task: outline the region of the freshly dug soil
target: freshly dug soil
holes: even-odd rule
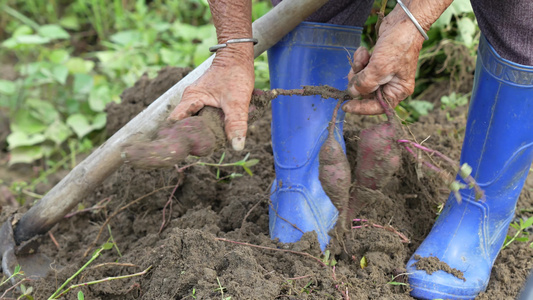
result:
[[[421,257],[419,254],[414,256],[417,261],[415,264],[417,270],[424,270],[427,274],[431,274],[437,271],[441,270],[448,273],[453,275],[459,279],[466,280],[464,277],[463,272],[457,269],[450,267],[447,263],[443,262],[436,257],[428,256],[430,257]]]
[[[169,169],[149,171],[123,166],[82,202],[84,207],[101,207],[66,218],[51,231],[57,242],[56,246],[49,236],[44,236],[41,250],[63,267],[44,279],[26,284],[32,286],[34,299],[46,299],[69,277],[85,264],[92,253],[112,236],[118,247],[105,251],[70,284],[135,273],[151,267],[146,275],[110,281],[81,288],[87,299],[343,299],[411,299],[408,286],[391,284],[392,277],[403,273],[407,261],[429,232],[437,216],[438,206],[446,200],[449,192],[439,179],[426,175],[409,156],[403,155],[401,169],[381,191],[363,190],[357,213],[360,219],[370,220],[359,225],[372,223],[385,226],[389,225],[409,239],[411,243],[404,243],[398,234],[390,230],[364,226],[352,230],[329,247],[329,257],[322,256],[315,233],[307,233],[298,244],[284,244],[271,240],[268,235],[269,190],[274,176],[273,159],[270,138],[270,115],[267,113],[250,127],[245,150],[239,153],[226,149],[224,162],[237,162],[250,152],[250,159],[258,159],[259,163],[252,167],[253,176],[248,175],[239,167],[221,168],[218,175],[216,168],[196,165],[183,170]],[[515,299],[533,263],[532,252],[527,243],[513,242],[497,259],[487,291],[476,299]],[[431,136],[425,143],[458,161],[465,125],[465,114],[458,110],[447,113],[437,109],[410,128],[419,141]],[[123,92],[122,103],[109,108],[109,132],[114,132],[185,74],[184,70],[166,69],[154,80],[143,77],[135,86]],[[357,137],[361,129],[381,122],[380,117],[348,116],[346,124],[345,135],[352,173],[356,162]],[[518,217],[528,217],[532,213],[519,210],[533,207],[531,175],[518,204]],[[218,162],[223,152],[218,152],[203,162]],[[169,82],[169,74],[180,74],[174,82]],[[99,231],[109,217],[109,222],[98,239]],[[75,299],[76,291],[72,291],[64,299]],[[0,222],[6,219],[8,210],[3,210]],[[395,282],[406,282],[405,276],[400,275]],[[180,168],[196,161],[190,158]],[[168,221],[160,233],[163,221]]]

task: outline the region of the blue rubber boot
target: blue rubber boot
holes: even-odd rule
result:
[[[533,67],[515,64],[500,57],[484,37],[481,37],[479,48],[474,85],[461,157],[461,163],[468,163],[473,169],[472,175],[484,191],[486,200],[476,202],[474,190],[470,189],[461,190],[462,203],[458,202],[452,193],[432,230],[407,264],[412,296],[423,299],[474,299],[476,295],[486,289],[493,264],[502,246],[515,210],[515,206],[533,160]],[[415,256],[425,257],[434,256],[451,267],[463,272],[464,280],[440,270],[428,275],[424,270],[417,270]]]
[[[304,232],[316,231],[322,251],[329,242],[328,232],[335,225],[338,212],[324,192],[318,178],[318,153],[327,136],[327,127],[337,102],[332,99],[323,99],[318,96],[279,96],[272,103],[272,139],[276,176],[271,193],[272,205],[269,212],[270,224],[270,234],[272,239],[279,238],[280,242],[289,243],[298,241]],[[350,69],[349,57],[360,45],[361,28],[318,23],[303,22],[268,51],[271,87],[287,89],[299,88],[303,85],[328,85],[343,90],[347,88],[347,75]],[[342,132],[342,125],[345,114],[341,109],[337,117],[335,136],[345,150]]]

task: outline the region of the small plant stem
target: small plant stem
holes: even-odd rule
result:
[[[134,264],[128,263],[109,262],[107,262],[105,263],[98,264],[89,268],[90,269],[96,269],[101,267],[110,266],[115,266],[130,267],[134,267],[136,268],[140,266]]]
[[[48,176],[55,173],[68,162],[69,158],[68,156],[64,156],[60,161],[50,168],[40,174],[39,177],[32,181],[30,185],[27,187],[31,190],[34,190],[36,186],[42,182],[44,182]]]
[[[378,101],[382,107],[386,115],[389,122],[391,122],[393,119],[394,121],[394,111],[385,99],[381,86],[376,92],[376,97]]]
[[[269,250],[282,252],[286,252],[299,255],[308,257],[318,262],[321,266],[326,267],[326,266],[319,258],[315,257],[310,254],[303,252],[294,251],[290,250],[280,249],[262,246],[250,244],[249,243],[233,241],[228,239],[215,237],[215,240],[227,242],[251,247],[256,248]]]
[[[0,6],[4,12],[5,12],[13,17],[17,19],[26,25],[33,28],[36,31],[38,31],[40,27],[37,23],[32,20],[24,15],[20,13],[16,10],[4,4]]]
[[[21,191],[22,193],[27,195],[31,197],[38,198],[36,199],[41,199],[45,196],[26,190],[27,189],[22,189]]]
[[[439,173],[443,170],[426,161],[424,161],[422,160],[422,164],[434,171]],[[404,148],[418,161],[420,161],[421,160],[417,155],[409,146],[405,145],[404,144]]]
[[[331,121],[329,125],[328,130],[329,136],[334,137],[334,130],[335,128],[338,111],[339,110],[341,105],[343,102],[342,98],[341,100],[338,100],[333,112]]]
[[[120,208],[111,214],[102,225],[95,239],[91,244],[84,254],[84,257],[86,257],[90,251],[98,241],[104,229],[110,221],[113,218],[119,213],[131,206],[152,195],[162,190],[172,188],[175,186],[165,186],[154,190],[153,191],[138,198]]]
[[[0,299],[5,299],[5,297],[10,291],[14,289],[18,286],[22,284],[23,282],[30,281],[30,279],[26,278],[24,278],[9,288],[5,290],[3,294],[0,297]]]
[[[89,265],[97,258],[98,258],[100,254],[105,249],[102,247],[96,251],[86,264],[85,264],[79,269],[69,278],[48,298],[48,300],[53,299],[58,299],[61,295],[65,294],[60,292],[67,286],[67,285]],[[66,290],[70,290],[70,288]]]
[[[436,150],[431,149],[416,143],[408,140],[401,139],[396,142],[401,143],[408,143],[412,145],[414,147],[429,153],[437,156],[441,158],[451,165],[457,168],[459,168],[458,164],[453,160],[447,156]]]
[[[69,286],[69,287],[55,298],[51,298],[53,299],[57,299],[62,296],[64,295],[71,290],[77,288],[96,284],[113,280],[130,278],[145,275],[152,267],[153,266],[149,266],[148,268],[141,272],[127,275],[113,277],[109,277],[97,280],[82,283],[74,285]]]
[[[503,250],[504,249],[510,245],[522,232],[524,228],[520,228],[520,230],[517,230],[517,231],[514,236],[510,239],[503,245],[501,249]]]
[[[288,280],[296,280],[308,278],[312,276],[315,276],[313,275],[304,275],[306,276],[302,276],[290,278],[286,279]]]
[[[378,228],[384,229],[386,230],[394,233],[400,237],[403,243],[410,243],[410,241],[406,236],[399,232],[393,227],[389,225],[390,226],[384,226],[376,224],[371,223],[370,225],[373,227]],[[369,225],[365,224],[364,225],[358,226],[353,226],[352,229],[357,229],[365,227],[369,227]],[[354,222],[368,222],[368,220],[364,219],[353,219]]]
[[[13,278],[18,275],[22,275],[21,274],[20,272],[16,272],[10,276],[6,279],[0,283],[0,286],[2,286],[8,282]]]
[[[181,173],[179,173],[180,175],[179,179],[171,193],[163,209],[162,214],[163,221],[158,232],[158,234],[160,234],[168,222],[166,219],[166,210],[167,206],[170,206],[169,221],[170,221],[172,210],[172,205],[173,199],[178,187],[180,186],[182,182],[182,178],[183,178]],[[176,169],[179,171],[179,170],[176,165]]]
[[[112,234],[111,228],[109,224],[107,226],[111,242],[113,243],[113,245],[119,256],[120,257],[122,257],[122,255],[117,245],[117,243],[116,243]]]
[[[385,16],[385,13],[386,5],[388,1],[386,0],[382,0],[380,9],[378,13],[378,19],[375,26],[376,34],[376,35],[379,39],[379,30],[382,22]]]
[[[397,140],[398,143],[406,143],[411,145],[416,148],[426,152],[434,155],[442,159],[452,167],[454,168],[456,173],[459,173],[460,166],[453,160],[447,156],[436,150],[431,149],[409,140],[401,139]],[[466,176],[468,177],[462,177],[467,183],[473,187],[476,193],[476,198],[478,194],[480,199],[484,200],[484,192],[471,175]],[[416,159],[420,161],[420,158],[414,154],[413,150],[407,147],[406,149],[412,154],[414,155]],[[432,169],[438,168],[428,163],[423,164]]]
[[[99,202],[94,206],[80,210],[70,213],[64,216],[64,218],[69,218],[78,214],[90,211],[97,210],[101,209],[106,207],[109,201],[111,201],[112,198],[111,197],[107,197],[105,198]]]
[[[51,231],[48,232],[50,238],[58,250],[60,250],[60,246],[56,239],[55,238]]]

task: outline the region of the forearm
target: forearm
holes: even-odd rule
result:
[[[208,0],[213,18],[213,22],[216,29],[218,41],[219,44],[224,43],[229,39],[244,38],[252,38],[251,13],[251,0]],[[223,65],[228,63],[228,61],[234,62],[235,61],[245,64],[253,64],[253,43],[249,42],[229,44],[226,47],[218,50],[213,65]]]
[[[428,31],[430,27],[440,16],[453,1],[454,0],[422,0],[424,1],[416,0],[404,0],[404,2],[410,10],[425,31]]]
[[[431,26],[440,16],[453,1],[454,0],[403,0],[403,2],[419,23],[423,30],[427,32]],[[418,31],[412,21],[410,20],[405,12],[400,5],[396,5],[392,12],[384,19],[384,22],[388,22],[390,24],[396,24],[398,25],[404,22],[410,24],[407,28],[411,29],[413,33]],[[422,35],[418,34],[417,36],[421,43],[423,40]]]

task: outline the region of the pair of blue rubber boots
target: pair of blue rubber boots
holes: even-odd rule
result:
[[[472,167],[472,175],[484,191],[486,199],[478,202],[472,189],[461,189],[462,202],[458,202],[452,193],[432,230],[407,264],[411,294],[419,299],[474,299],[478,293],[486,289],[494,261],[500,251],[515,210],[516,203],[530,169],[533,158],[533,67],[519,65],[501,58],[482,36],[480,43],[475,79],[460,164],[466,163]],[[304,232],[315,231],[323,251],[329,242],[328,232],[336,223],[338,212],[324,192],[318,178],[318,153],[327,136],[327,128],[337,101],[318,97],[280,96],[272,102],[272,139],[276,176],[271,192],[270,225],[270,236],[286,243],[297,242]],[[342,90],[347,87],[347,75],[350,69],[348,58],[359,46],[361,29],[352,27],[304,22],[268,51],[271,83],[272,88],[298,88],[303,85],[329,85]],[[463,273],[464,280],[442,271],[429,274],[422,270],[417,270],[415,257],[435,257]],[[342,132],[344,112],[339,111],[334,137],[345,147]]]

